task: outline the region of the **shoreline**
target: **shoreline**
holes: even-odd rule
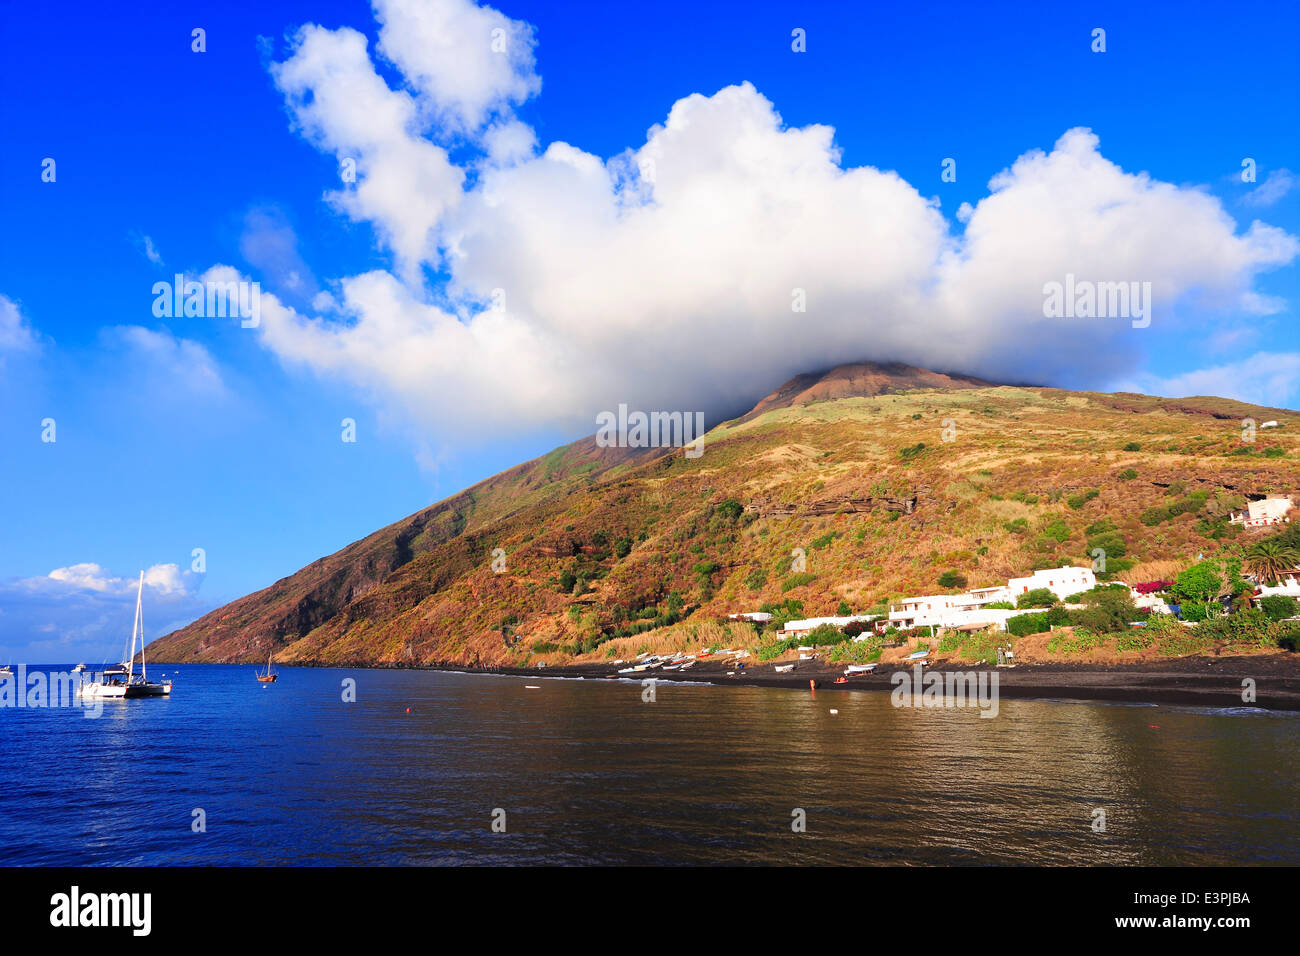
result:
[[[1150,664],[1020,663],[1010,667],[945,661],[926,667],[925,672],[997,673],[1000,697],[1011,699],[1047,699],[1138,704],[1176,704],[1218,708],[1241,707],[1300,712],[1300,654],[1271,654],[1222,657],[1185,657]],[[699,683],[721,686],[735,685],[809,691],[810,679],[819,691],[889,692],[895,688],[890,675],[900,671],[913,672],[910,662],[883,663],[876,673],[833,683],[846,666],[817,660],[797,662],[793,672],[777,674],[770,663],[754,663],[728,677],[728,663],[701,660],[688,670],[665,673],[650,670],[636,675],[617,674],[619,665],[596,663],[533,667],[476,667],[448,662],[438,664],[285,662],[279,666],[417,670],[539,678],[549,677],[640,681],[651,678],[662,683]],[[1254,680],[1255,701],[1243,701],[1243,680]],[[194,666],[203,662],[158,662],[159,666]]]

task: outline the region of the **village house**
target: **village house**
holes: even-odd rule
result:
[[[758,611],[760,612],[744,612],[727,614],[729,619],[734,620],[747,621],[753,623],[766,623],[772,620],[772,613]]]
[[[1263,527],[1289,522],[1288,513],[1294,505],[1290,496],[1284,497],[1271,497],[1260,500],[1248,502],[1246,510],[1233,513],[1229,518],[1230,522],[1241,524],[1248,529]]]
[[[1096,587],[1096,577],[1090,568],[1066,567],[1037,571],[1030,576],[1010,579],[1005,586],[988,586],[953,595],[931,595],[907,598],[890,608],[888,624],[901,629],[920,627],[951,628],[969,630],[991,627],[996,630],[1005,630],[1007,619],[1024,611],[1005,608],[988,608],[989,604],[997,602],[1015,603],[1018,596],[1037,589],[1048,589],[1060,600]]]
[[[1266,583],[1261,583],[1256,590],[1256,596],[1260,598],[1276,595],[1300,598],[1300,569],[1293,569],[1285,574],[1274,586],[1270,586]]]
[[[868,622],[876,619],[877,615],[854,615],[848,616],[822,617],[788,621],[778,634],[786,637],[803,636],[824,625],[842,628],[855,621]]]
[[[1007,588],[1011,595],[1010,600],[1014,601],[1021,595],[1037,589],[1047,589],[1062,600],[1072,595],[1093,589],[1097,583],[1094,572],[1090,568],[1066,566],[1059,568],[1037,571],[1029,576],[1009,579]]]

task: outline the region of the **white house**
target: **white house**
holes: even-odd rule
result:
[[[1246,511],[1233,513],[1230,517],[1230,522],[1243,524],[1247,528],[1255,528],[1288,522],[1287,515],[1293,506],[1292,499],[1288,497],[1272,497],[1257,501],[1248,502]]]
[[[1014,603],[1019,596],[1039,588],[1047,589],[1060,599],[1095,588],[1097,581],[1090,568],[1068,567],[1038,571],[1027,577],[1011,578],[1005,586],[988,586],[953,595],[931,595],[908,598],[891,607],[888,617],[889,624],[900,629],[929,626],[969,628],[988,625],[1004,631],[1007,618],[1023,611],[986,607],[993,602]]]
[[[778,634],[788,636],[799,636],[809,633],[819,627],[825,625],[841,628],[855,621],[868,622],[874,620],[877,615],[853,615],[849,616],[825,617],[788,621]]]
[[[940,626],[964,607],[964,595],[930,595],[903,599],[898,605],[891,605],[888,617],[890,624],[900,629],[905,629],[933,625]]]
[[[905,599],[899,604],[891,606],[888,623],[902,630],[919,627],[958,628],[972,629],[983,626],[991,626],[998,630],[1004,630],[1007,618],[1023,612],[1011,609],[991,609],[984,607],[990,600],[972,600],[969,594],[956,595],[926,596]]]
[[[1279,595],[1300,598],[1300,568],[1289,572],[1280,580],[1276,586],[1270,586],[1262,583],[1257,589],[1257,597],[1265,597],[1273,595]]]
[[[1172,614],[1172,610],[1164,600],[1156,593],[1142,594],[1129,585],[1130,595],[1136,608],[1147,610],[1154,613]]]
[[[1030,576],[1009,579],[1007,587],[1013,601],[1022,595],[1036,589],[1047,589],[1062,600],[1071,595],[1093,589],[1097,583],[1095,575],[1090,568],[1066,566],[1059,568],[1036,571]]]
[[[754,623],[768,623],[772,618],[772,614],[767,612],[742,612],[728,614],[728,619],[735,620],[747,621]]]

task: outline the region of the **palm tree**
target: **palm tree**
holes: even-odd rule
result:
[[[1288,572],[1300,566],[1300,549],[1275,539],[1266,539],[1251,546],[1245,553],[1245,563],[1247,570],[1254,574],[1261,583],[1276,581]]]

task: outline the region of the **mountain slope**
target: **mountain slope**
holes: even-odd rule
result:
[[[1214,398],[1176,400],[1003,386],[901,366],[853,365],[791,380],[746,415],[709,432],[702,457],[597,448],[590,438],[500,474],[322,559],[266,589],[225,606],[150,646],[153,660],[255,661],[273,650],[281,661],[341,663],[523,662],[568,651],[628,654],[675,623],[674,635],[766,601],[801,600],[809,614],[833,613],[842,600],[857,610],[910,593],[936,593],[941,572],[956,571],[978,586],[1032,569],[1090,560],[1091,547],[1104,538],[1117,572],[1161,576],[1171,565],[1237,542],[1223,516],[1248,495],[1297,491],[1298,420],[1293,413]],[[1284,422],[1243,445],[1240,420]],[[794,549],[805,552],[806,572],[792,570]],[[1154,511],[1171,505],[1174,515],[1148,524]],[[505,568],[493,571],[493,551],[505,552]]]

